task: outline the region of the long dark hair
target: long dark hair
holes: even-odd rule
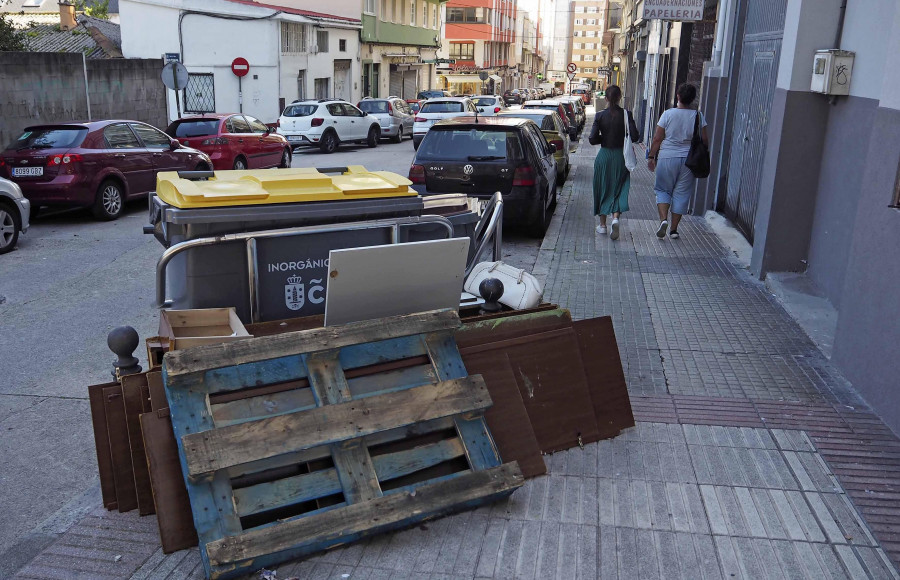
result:
[[[605,97],[609,104],[609,108],[618,107],[622,97],[622,93],[621,88],[617,85],[609,85],[605,91]]]

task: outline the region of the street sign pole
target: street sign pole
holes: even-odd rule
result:
[[[243,113],[242,82],[242,78],[249,73],[250,66],[247,60],[241,57],[238,57],[233,60],[231,67],[233,74],[238,77],[239,85],[239,112]]]

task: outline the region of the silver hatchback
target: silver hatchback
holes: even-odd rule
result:
[[[24,196],[18,184],[0,177],[0,254],[7,253],[15,248],[20,233],[24,233],[29,229],[30,203]]]
[[[392,96],[387,98],[373,98],[367,97],[358,103],[357,107],[364,112],[377,118],[381,125],[381,138],[390,138],[397,143],[401,142],[404,136],[412,137],[415,116],[408,104],[402,98]]]

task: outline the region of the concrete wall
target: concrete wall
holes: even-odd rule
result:
[[[0,52],[0,146],[6,147],[24,127],[31,125],[115,118],[124,118],[142,121],[164,128],[166,120],[165,111],[165,89],[160,80],[161,61],[152,59],[100,60],[87,61],[88,92],[85,88],[85,61],[81,54],[57,53],[32,53]],[[87,95],[90,94],[90,116]]]
[[[849,249],[833,357],[845,375],[895,432],[900,433],[900,391],[897,378],[900,374],[900,357],[897,352],[900,341],[900,253],[900,209],[890,207],[900,165],[900,73],[895,66],[885,66],[879,107],[872,112],[871,131],[867,138],[851,145],[867,150],[858,191],[852,192],[858,201],[855,220],[847,224]],[[895,9],[892,19],[889,12],[881,15],[891,28],[883,34],[886,39],[885,54],[900,54],[900,9]]]

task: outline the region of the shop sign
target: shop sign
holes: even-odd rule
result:
[[[697,21],[703,19],[704,0],[644,0],[642,10],[641,18],[649,20],[654,19],[682,21]]]

